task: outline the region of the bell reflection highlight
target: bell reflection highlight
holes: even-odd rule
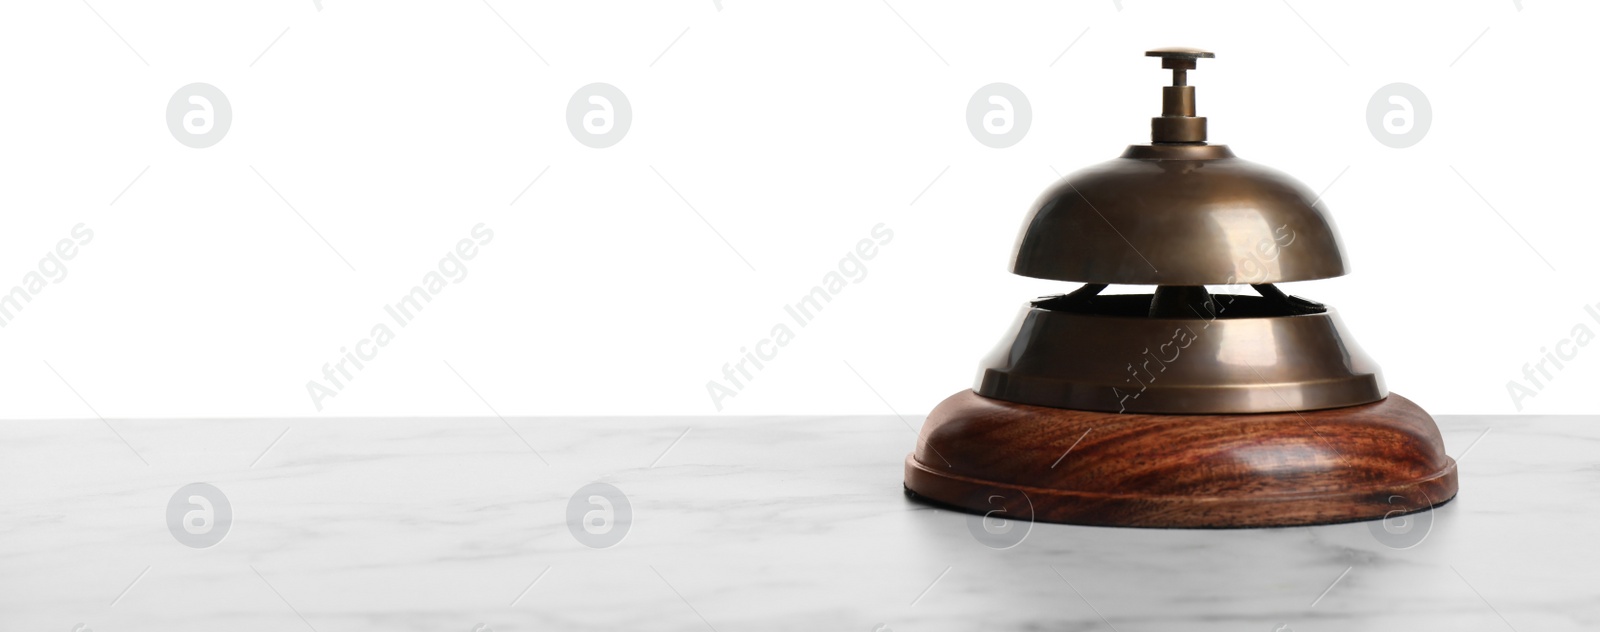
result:
[[[1213,361],[1222,364],[1240,366],[1253,370],[1259,367],[1275,367],[1280,365],[1279,345],[1281,344],[1276,337],[1276,328],[1268,328],[1263,329],[1260,338],[1244,340],[1239,340],[1234,344],[1220,347]]]

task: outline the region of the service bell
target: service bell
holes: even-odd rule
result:
[[[1235,157],[1227,146],[1207,144],[1206,119],[1196,115],[1195,89],[1186,77],[1211,52],[1170,47],[1146,52],[1172,71],[1172,85],[1164,87],[1162,115],[1152,119],[1152,143],[1128,147],[1119,158],[1067,175],[1038,198],[1016,244],[1011,268],[1015,274],[1084,284],[1072,293],[1039,299],[1024,307],[1005,339],[981,364],[974,386],[947,399],[932,411],[905,466],[908,494],[966,510],[1048,522],[1138,527],[1242,527],[1301,525],[1371,519],[1427,509],[1455,497],[1458,477],[1433,420],[1421,407],[1387,390],[1378,365],[1361,350],[1332,307],[1283,293],[1275,284],[1346,275],[1347,261],[1333,221],[1310,190],[1285,174]],[[1102,294],[1110,284],[1156,286],[1149,294]]]

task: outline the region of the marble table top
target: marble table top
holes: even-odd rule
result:
[[[891,417],[244,420],[0,422],[0,631],[417,630],[472,632],[535,630],[837,630],[871,632],[934,630],[1216,630],[1272,632],[1369,629],[1539,632],[1600,629],[1600,459],[1600,417],[1440,417],[1449,453],[1461,462],[1461,493],[1454,502],[1386,529],[1383,522],[1257,530],[1132,530],[1036,524],[1000,549],[969,516],[919,504],[902,495],[901,468],[918,421]]]

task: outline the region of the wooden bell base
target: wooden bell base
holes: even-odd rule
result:
[[[1374,519],[1425,510],[1451,500],[1457,492],[1457,472],[1432,418],[1417,405],[1395,393],[1372,404],[1304,412],[1216,415],[1119,414],[1040,407],[984,398],[968,390],[946,399],[929,415],[916,450],[905,461],[905,487],[913,495],[964,510],[1009,518],[1084,525],[1168,528],[1227,528],[1311,525]]]

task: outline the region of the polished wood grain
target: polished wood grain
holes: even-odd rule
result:
[[[1118,414],[1032,406],[985,398],[967,390],[950,397],[933,410],[905,467],[907,491],[919,497],[976,513],[1001,512],[1007,517],[1073,524],[1142,527],[1257,527],[1320,524],[1370,519],[1423,510],[1450,500],[1458,492],[1455,462],[1447,456],[1434,420],[1417,405],[1394,393],[1372,404],[1306,412],[1224,415]]]

